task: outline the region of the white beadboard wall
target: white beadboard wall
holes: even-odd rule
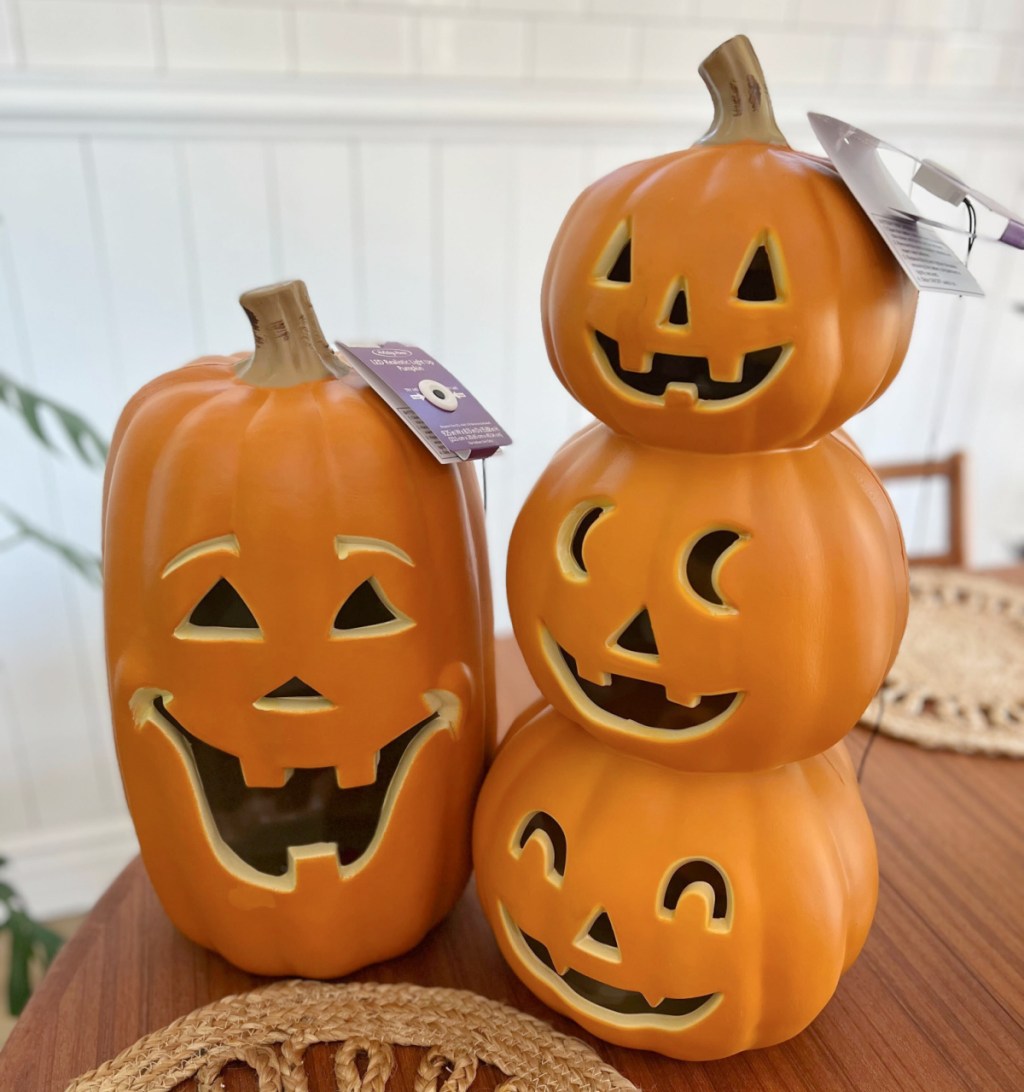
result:
[[[1024,9],[1019,0],[866,0],[859,4],[805,0],[421,0],[0,0],[0,368],[79,408],[109,434],[123,400],[142,382],[203,352],[230,352],[250,343],[236,296],[245,288],[295,275],[305,278],[328,334],[413,339],[440,355],[518,439],[513,449],[488,465],[489,523],[501,626],[508,623],[501,592],[505,545],[518,507],[558,443],[585,418],[553,378],[544,356],[536,301],[547,248],[570,200],[591,179],[621,163],[692,142],[709,118],[695,64],[724,37],[745,30],[758,46],[785,130],[797,147],[815,148],[803,112],[834,112],[946,164],[1010,203],[1024,206]],[[112,748],[104,681],[99,594],[45,553],[24,545],[0,555],[0,845],[37,913],[67,913],[89,904],[133,850]],[[990,293],[983,302],[923,296],[909,361],[890,393],[851,427],[873,460],[912,458],[964,446],[972,455],[973,553],[978,564],[1004,562],[1024,540],[1024,490],[1019,423],[1024,407],[1024,255],[979,244],[971,263]],[[95,549],[98,541],[99,479],[70,458],[47,459],[6,414],[0,417],[0,500],[61,535]],[[896,496],[913,548],[941,538],[943,499],[910,485]]]

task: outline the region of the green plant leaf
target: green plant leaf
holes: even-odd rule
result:
[[[98,431],[87,421],[73,410],[27,388],[17,382],[10,376],[0,372],[0,404],[5,405],[20,418],[32,434],[45,446],[54,451],[59,450],[44,424],[44,412],[56,420],[75,452],[86,465],[103,467],[108,451],[108,445]]]
[[[23,915],[13,914],[10,921],[12,942],[11,947],[11,960],[8,984],[8,1011],[14,1016],[20,1015],[26,1005],[31,992],[29,966],[32,954],[31,940],[22,923]]]
[[[32,524],[23,517],[5,505],[0,504],[0,514],[15,528],[15,534],[10,542],[21,540],[32,541],[55,553],[93,584],[101,583],[101,563],[99,557],[65,541],[60,540]]]
[[[44,970],[48,968],[64,943],[64,938],[47,926],[34,920],[27,912],[20,897],[9,884],[0,883],[0,909],[6,910],[6,917],[0,924],[0,933],[9,932],[11,936],[11,959],[7,984],[7,1001],[11,1015],[20,1015],[31,993],[33,964],[37,964]]]

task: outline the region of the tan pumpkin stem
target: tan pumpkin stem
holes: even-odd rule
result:
[[[241,295],[240,302],[250,321],[256,346],[253,355],[239,363],[235,372],[240,379],[257,387],[283,388],[330,377],[338,371],[337,361],[326,340],[310,301],[305,284],[299,279],[247,291]]]
[[[761,66],[751,43],[745,35],[738,35],[723,43],[703,61],[698,70],[710,93],[714,104],[714,116],[710,129],[695,143],[702,144],[724,144],[749,141],[790,146],[777,125]]]

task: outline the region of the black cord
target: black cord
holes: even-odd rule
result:
[[[977,212],[973,204],[968,197],[964,196],[963,203],[968,211],[968,227],[969,231],[968,235],[967,248],[965,263],[969,260],[974,244],[977,238]]]
[[[859,762],[856,777],[859,784],[861,782],[867,759],[870,752],[879,733],[884,711],[884,688],[879,690],[877,697],[879,704],[879,709],[877,717],[864,751]]]
[[[485,514],[487,513],[488,499],[487,472],[487,460],[485,457],[481,462],[482,490],[483,506]]]

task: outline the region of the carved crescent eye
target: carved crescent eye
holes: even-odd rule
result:
[[[563,523],[558,536],[559,551],[563,568],[568,575],[576,579],[581,579],[587,576],[588,570],[584,555],[584,541],[588,533],[600,517],[612,506],[608,503],[597,501],[588,501],[575,507]]]
[[[736,614],[738,609],[726,601],[719,587],[719,577],[722,566],[733,551],[748,541],[750,535],[728,528],[715,528],[700,535],[692,541],[683,556],[683,573],[684,583],[690,591],[716,614]]]
[[[529,815],[520,827],[520,831],[515,844],[520,853],[531,839],[538,839],[544,847],[547,861],[549,878],[554,874],[559,878],[558,883],[564,876],[567,853],[567,840],[563,829],[554,817],[543,811],[537,811]]]
[[[707,899],[711,912],[712,921],[727,922],[730,908],[729,885],[722,871],[710,861],[702,859],[690,859],[676,866],[669,876],[665,885],[661,904],[663,909],[674,912],[684,894],[692,889],[701,891]]]

